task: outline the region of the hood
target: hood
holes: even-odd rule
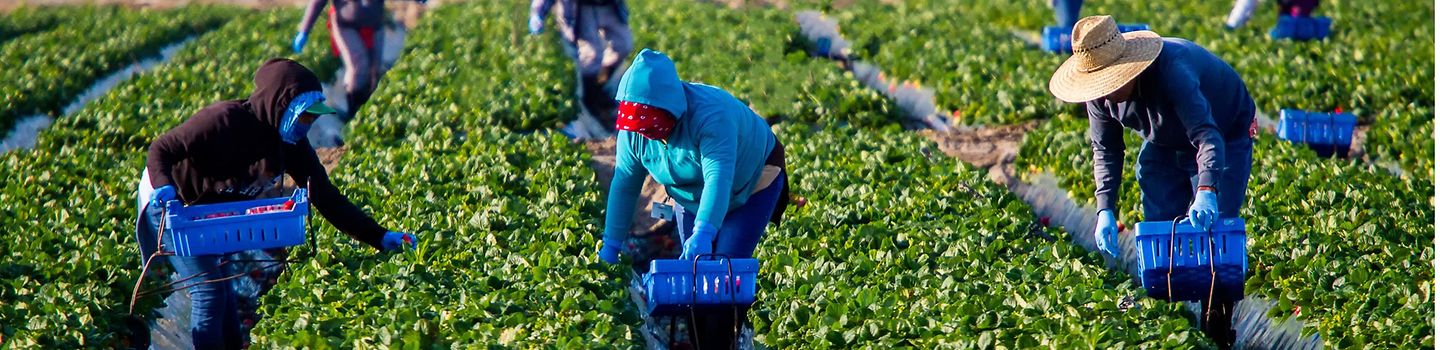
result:
[[[663,53],[646,48],[636,56],[628,69],[620,80],[616,95],[616,99],[620,101],[639,103],[662,108],[670,112],[675,118],[680,119],[687,110],[688,104],[683,84],[679,78],[673,62]]]
[[[263,122],[278,130],[292,100],[302,93],[313,91],[321,91],[322,87],[317,77],[308,69],[302,65],[292,60],[280,58],[272,58],[264,63],[256,72],[254,78],[255,89],[246,102],[252,113]]]

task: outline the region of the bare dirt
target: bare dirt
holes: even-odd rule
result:
[[[631,233],[639,235],[649,234],[655,231],[661,230],[666,223],[662,220],[651,218],[650,213],[653,202],[669,203],[674,206],[662,187],[647,175],[633,218]],[[583,141],[587,149],[592,155],[590,166],[594,169],[602,190],[609,191],[609,187],[614,176],[616,146],[614,137],[600,140]]]
[[[1021,124],[969,129],[962,129],[942,132],[923,129],[920,134],[935,142],[941,151],[946,155],[958,159],[978,168],[988,169],[991,180],[1003,185],[1009,183],[1015,175],[1013,164],[1026,133],[1035,129],[1039,123],[1033,121]]]

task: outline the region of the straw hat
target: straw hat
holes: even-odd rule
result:
[[[1114,20],[1109,16],[1090,16],[1077,21],[1072,33],[1072,44],[1074,55],[1067,59],[1052,76],[1048,88],[1058,98],[1069,103],[1081,103],[1101,98],[1117,90],[1138,76],[1158,57],[1162,47],[1162,40],[1156,32],[1140,31],[1120,33]]]

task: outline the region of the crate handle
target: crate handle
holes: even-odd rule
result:
[[[1211,278],[1205,304],[1206,310],[1203,311],[1204,322],[1207,322],[1211,312],[1208,308],[1213,307],[1213,300],[1214,292],[1217,276],[1214,266],[1214,261],[1216,258],[1214,254],[1214,245],[1213,224],[1205,228],[1206,235],[1204,243],[1208,252],[1208,262]],[[1175,253],[1175,236],[1177,231],[1178,223],[1187,217],[1187,215],[1181,215],[1172,220],[1170,243],[1169,265],[1166,275],[1166,283],[1167,299],[1174,300],[1171,278]]]
[[[692,338],[696,344],[704,344],[700,340],[699,335],[699,331],[696,326],[694,309],[698,299],[698,262],[703,258],[719,258],[717,259],[711,259],[722,261],[726,264],[727,272],[724,284],[728,293],[731,297],[732,319],[732,326],[733,334],[739,334],[739,314],[735,296],[736,292],[730,283],[734,279],[733,266],[733,261],[727,255],[714,253],[696,255],[692,261],[692,268],[691,291],[692,301],[689,308],[691,318],[690,322],[692,333]],[[731,343],[733,349],[738,345],[732,338]]]

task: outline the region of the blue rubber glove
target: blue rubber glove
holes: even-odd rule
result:
[[[292,41],[292,49],[295,54],[300,54],[303,50],[303,48],[308,40],[308,31],[301,31],[296,34]]]
[[[531,15],[529,19],[528,27],[530,35],[537,35],[542,33],[543,31],[544,20],[540,16],[536,15]]]
[[[619,253],[620,253],[618,244],[614,244],[608,241],[603,243],[601,248],[597,255],[600,260],[610,264],[615,264],[619,262]]]
[[[684,243],[681,259],[690,260],[698,256],[712,253],[715,238],[718,232],[718,228],[702,221],[697,220],[692,235]]]
[[[1106,210],[1099,211],[1096,227],[1094,233],[1097,246],[1100,250],[1113,256],[1118,256],[1119,249],[1118,238],[1118,227],[1116,218],[1112,210]]]
[[[407,247],[410,249],[415,249],[418,245],[418,239],[412,234],[392,231],[385,234],[382,240],[382,246],[385,251],[395,251]]]
[[[168,201],[176,199],[176,190],[174,186],[170,185],[166,185],[156,189],[151,193],[149,206],[164,206]]]
[[[1195,198],[1188,211],[1188,217],[1184,220],[1190,222],[1192,226],[1197,229],[1208,230],[1217,218],[1218,214],[1217,195],[1213,190],[1201,190],[1196,193]]]

